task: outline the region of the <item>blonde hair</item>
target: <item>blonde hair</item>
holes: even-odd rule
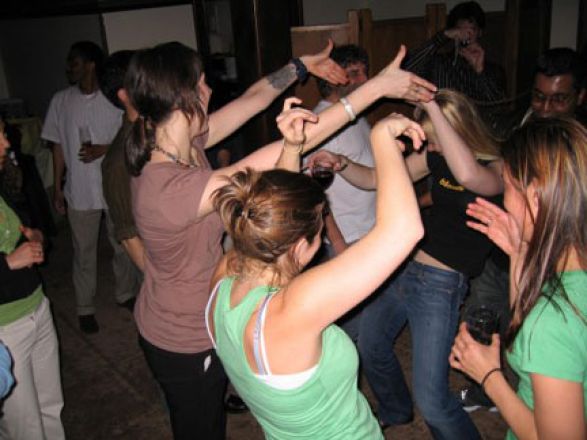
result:
[[[435,99],[448,122],[473,152],[476,158],[489,161],[498,159],[500,157],[499,146],[499,142],[489,131],[471,100],[461,93],[448,89],[440,89],[435,97]],[[415,120],[419,122],[429,137],[435,133],[433,125],[427,113],[418,107],[415,113]]]

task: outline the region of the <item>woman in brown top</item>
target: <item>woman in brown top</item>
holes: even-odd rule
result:
[[[224,371],[212,348],[205,329],[204,310],[214,269],[221,256],[220,240],[222,229],[219,218],[213,211],[211,194],[226,182],[226,177],[248,167],[263,170],[277,166],[292,170],[298,170],[300,154],[310,150],[378,98],[385,96],[418,100],[431,99],[434,86],[399,68],[405,49],[378,75],[347,97],[348,103],[332,106],[317,117],[309,111],[291,106],[297,99],[288,100],[277,122],[286,138],[265,146],[232,166],[212,171],[203,154],[203,147],[214,143],[229,123],[225,121],[230,115],[222,109],[207,118],[207,107],[210,91],[205,82],[200,59],[196,52],[178,43],[171,43],[138,52],[131,61],[125,85],[133,105],[140,112],[127,146],[127,161],[132,174],[133,210],[138,229],[145,246],[145,279],[135,309],[135,316],[140,334],[140,343],[155,377],[163,389],[169,407],[174,438],[224,439],[225,424],[222,402],[225,383]],[[312,71],[313,57],[302,57],[302,61]],[[286,68],[295,76],[293,63]]]

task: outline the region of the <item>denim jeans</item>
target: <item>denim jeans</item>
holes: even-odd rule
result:
[[[411,331],[413,375],[412,386],[415,402],[431,431],[434,439],[480,439],[479,433],[460,403],[450,391],[448,381],[449,370],[448,359],[457,328],[459,307],[467,290],[467,279],[463,274],[437,268],[411,261],[397,274],[393,277],[377,297],[364,308],[359,335],[359,349],[363,369],[379,404],[378,415],[382,422],[392,424],[407,423],[413,416],[413,403],[400,364],[393,350],[393,343],[407,322]]]

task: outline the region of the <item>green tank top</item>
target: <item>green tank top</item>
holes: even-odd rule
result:
[[[322,353],[317,367],[312,377],[301,386],[290,390],[278,390],[260,381],[250,367],[245,354],[243,339],[245,328],[260,301],[274,290],[268,287],[258,287],[250,291],[244,299],[234,308],[230,308],[230,295],[234,278],[225,278],[219,286],[214,314],[216,350],[232,383],[262,427],[267,439],[283,440],[288,439],[328,440],[341,439],[355,440],[364,439],[383,439],[382,433],[363,394],[359,391],[357,383],[358,365],[358,356],[355,346],[347,335],[335,325],[331,325],[322,332]]]

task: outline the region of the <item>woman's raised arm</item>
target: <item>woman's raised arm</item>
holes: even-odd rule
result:
[[[400,265],[423,235],[423,228],[412,184],[405,165],[399,143],[394,139],[402,133],[412,137],[417,148],[421,145],[424,133],[418,124],[400,115],[394,114],[379,122],[372,130],[371,139],[376,166],[377,192],[377,219],[374,228],[364,237],[339,256],[296,277],[288,286],[284,294],[284,300],[288,305],[284,312],[284,319],[298,331],[318,333],[369,295]]]
[[[450,124],[436,102],[432,100],[421,104],[432,122],[437,139],[442,149],[442,153],[446,160],[452,173],[458,182],[470,191],[486,196],[493,196],[503,192],[502,165],[501,160],[497,160],[486,166],[481,165],[476,159],[472,151]]]

